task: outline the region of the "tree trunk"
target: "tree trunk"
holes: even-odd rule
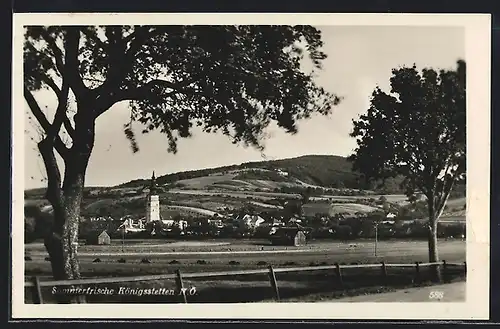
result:
[[[45,245],[50,257],[53,276],[55,280],[77,279],[81,278],[77,254],[79,225],[80,219],[80,209],[83,193],[84,173],[79,173],[67,167],[64,182],[63,193],[60,200],[56,202],[56,207],[53,203],[54,213],[54,226],[51,235],[45,238]],[[84,302],[83,298],[76,296],[59,296],[58,301],[62,303],[75,303]]]
[[[429,261],[430,263],[439,262],[438,248],[437,243],[437,219],[434,214],[430,214],[429,221],[429,228],[428,245]],[[439,265],[430,266],[431,270],[431,276],[436,282],[440,282],[442,278],[441,274],[441,270]]]
[[[94,120],[92,116],[84,115],[77,113],[75,117],[75,130],[72,147],[64,155],[65,167],[64,178],[62,182],[52,146],[49,142],[39,144],[39,148],[45,163],[48,175],[47,199],[52,204],[54,211],[54,222],[50,236],[45,237],[45,246],[50,257],[54,280],[78,279],[81,277],[77,254],[80,213],[86,169],[94,143]],[[57,300],[61,303],[78,303],[85,302],[84,296],[67,296],[57,295]]]

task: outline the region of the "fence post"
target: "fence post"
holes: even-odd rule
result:
[[[41,288],[40,283],[38,276],[34,276],[33,279],[33,285],[34,283],[33,292],[33,303],[36,304],[43,304],[43,300]]]
[[[384,261],[382,261],[381,264],[382,276],[383,284],[386,284],[387,282],[387,270],[386,265]]]
[[[336,268],[335,269],[336,275],[338,279],[338,281],[341,287],[343,286],[343,281],[342,274],[341,270],[340,265],[339,263],[335,263]]]
[[[180,269],[178,269],[174,272],[176,272],[176,286],[178,291],[182,294],[183,302],[186,303],[187,303],[187,297],[184,290],[184,286],[182,278]]]
[[[420,266],[418,261],[416,262],[415,263],[416,268],[415,283],[419,283],[420,281]]]
[[[462,263],[464,264],[464,272],[466,276],[467,274],[467,266],[466,262]]]
[[[268,273],[271,286],[273,290],[274,296],[274,298],[277,300],[275,301],[280,301],[279,291],[275,274],[274,270],[271,264],[267,267],[269,268],[269,273]]]
[[[443,283],[446,283],[447,281],[447,265],[446,260],[443,260],[442,262],[443,267],[442,276]]]

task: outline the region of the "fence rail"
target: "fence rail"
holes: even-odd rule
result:
[[[171,274],[147,275],[143,276],[123,277],[97,278],[88,278],[72,280],[58,280],[40,281],[38,276],[33,277],[31,281],[25,281],[25,288],[33,288],[33,299],[34,303],[43,303],[41,288],[46,287],[73,286],[97,284],[134,282],[164,280],[169,280],[174,279],[176,282],[177,289],[182,290],[183,286],[183,279],[188,278],[202,278],[262,274],[268,274],[270,283],[276,300],[280,301],[278,286],[275,273],[286,273],[325,270],[334,270],[339,281],[342,285],[343,277],[342,269],[365,268],[380,268],[384,282],[387,277],[387,268],[405,267],[409,268],[413,267],[417,276],[418,276],[422,267],[437,266],[441,266],[444,276],[448,266],[463,266],[466,272],[466,262],[459,263],[442,261],[443,262],[431,262],[423,263],[419,262],[399,264],[392,264],[383,262],[376,264],[341,264],[301,267],[291,267],[275,268],[270,264],[267,269],[242,270],[213,272],[183,273],[179,270]],[[185,297],[183,302],[187,302]]]

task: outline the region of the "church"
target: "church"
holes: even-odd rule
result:
[[[123,234],[124,233],[137,233],[146,231],[145,225],[149,223],[161,220],[160,213],[160,203],[156,181],[155,173],[153,172],[150,184],[149,186],[143,188],[141,191],[148,190],[146,200],[145,213],[145,217],[144,217],[135,221],[132,217],[126,216],[127,217],[117,230],[124,230]]]
[[[160,203],[158,193],[157,195],[158,190],[156,182],[156,179],[154,171],[153,172],[146,201],[146,224],[151,222],[160,221]]]

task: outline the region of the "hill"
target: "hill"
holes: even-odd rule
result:
[[[384,184],[367,184],[360,174],[352,170],[351,164],[346,157],[331,155],[306,155],[298,157],[278,160],[251,162],[220,167],[180,172],[164,175],[157,178],[158,184],[168,190],[179,188],[194,190],[253,191],[269,191],[289,193],[298,193],[305,188],[311,187],[315,188],[322,187],[340,190],[349,189],[371,191],[381,194],[399,194],[403,192],[400,187],[401,178],[388,179]],[[102,198],[107,194],[114,195],[118,193],[132,192],[149,185],[149,179],[137,179],[112,187],[86,187],[85,192],[86,196],[97,191]],[[43,198],[44,188],[24,192],[27,198]],[[452,198],[465,196],[465,185],[459,185],[454,189]]]
[[[187,181],[203,177],[206,179],[220,181],[220,177],[212,177],[215,175],[221,175],[236,174],[226,178],[233,181],[234,185],[234,180],[243,181],[253,180],[254,181],[270,181],[286,183],[299,183],[302,185],[308,185],[335,188],[368,189],[373,186],[368,186],[364,181],[359,173],[352,171],[352,166],[346,157],[330,155],[307,155],[300,157],[267,161],[249,162],[238,165],[233,165],[221,167],[181,172],[164,175],[157,178],[158,184],[163,185],[168,184],[172,184],[182,181],[188,185],[192,183]],[[148,184],[149,180],[142,179],[138,179],[119,185],[120,188],[133,187],[139,187]],[[384,192],[399,192],[399,179],[394,182],[389,181],[386,185],[390,189]],[[288,177],[284,177],[277,174],[278,169],[288,174]]]

